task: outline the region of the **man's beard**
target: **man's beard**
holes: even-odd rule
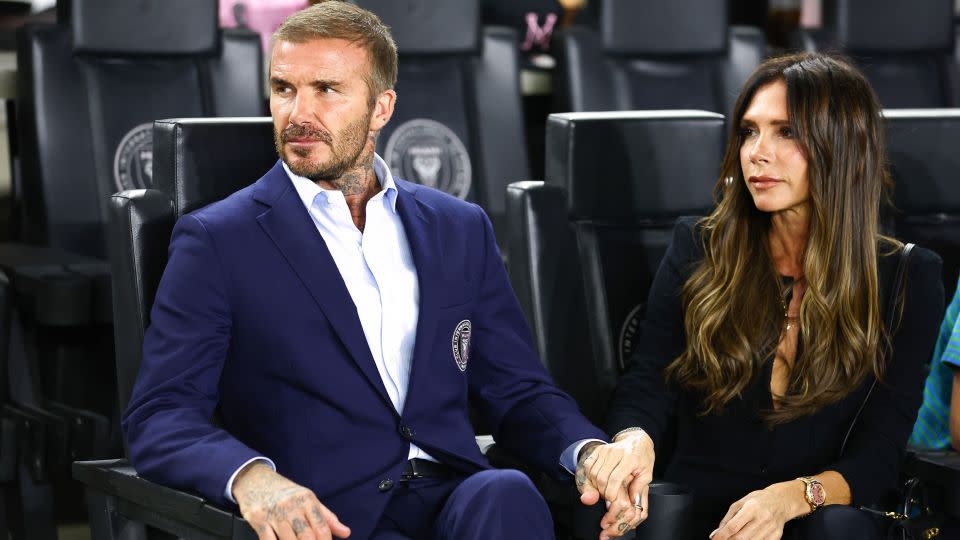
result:
[[[307,178],[315,182],[324,181],[336,184],[338,179],[357,165],[366,146],[368,135],[369,122],[372,115],[372,111],[364,117],[344,127],[334,137],[326,130],[309,128],[301,125],[290,125],[282,131],[275,131],[275,144],[278,154],[294,174]],[[324,162],[309,159],[311,154],[317,148],[291,148],[288,155],[286,143],[291,139],[309,139],[323,142],[330,147],[330,158]],[[301,158],[295,161],[290,158]]]

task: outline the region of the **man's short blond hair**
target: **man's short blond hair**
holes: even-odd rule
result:
[[[371,103],[383,92],[394,87],[397,77],[397,50],[389,29],[374,13],[344,1],[338,0],[326,0],[306,8],[291,15],[284,21],[272,36],[272,44],[282,41],[299,44],[318,39],[343,39],[357,44],[368,51],[371,65],[370,73],[364,78],[369,90]]]

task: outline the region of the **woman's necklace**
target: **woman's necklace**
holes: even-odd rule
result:
[[[796,315],[791,316],[789,312],[789,306],[788,297],[792,302],[792,297],[797,291],[797,287],[800,286],[805,278],[803,277],[792,281],[785,291],[780,296],[780,301],[784,316],[784,330],[789,331],[798,326],[799,320]]]

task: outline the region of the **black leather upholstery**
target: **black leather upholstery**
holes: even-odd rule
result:
[[[165,264],[173,223],[183,215],[220,199],[250,184],[273,166],[278,158],[273,144],[272,122],[269,117],[244,118],[204,118],[159,120],[154,123],[155,189],[123,191],[110,198],[110,257],[113,274],[114,322],[117,365],[117,383],[121,408],[126,406],[140,365],[142,340],[149,321],[149,312]]]
[[[23,239],[102,258],[106,252],[103,227],[108,197],[117,190],[150,187],[151,129],[153,119],[166,117],[234,115],[257,116],[264,112],[260,41],[256,34],[226,30],[221,37],[208,13],[216,13],[216,0],[192,0],[171,3],[183,20],[208,21],[212,26],[200,34],[215,34],[220,45],[200,55],[170,56],[172,50],[158,52],[139,49],[131,35],[124,38],[135,50],[130,54],[98,45],[96,55],[75,49],[73,33],[68,25],[36,25],[23,28],[18,36],[18,123],[23,174]],[[166,2],[96,2],[76,0],[72,25],[88,27],[88,34],[100,24],[122,25],[115,16],[102,20],[94,7],[125,6],[121,11],[147,5],[153,12],[170,10]],[[91,34],[91,40],[101,39],[102,34]]]
[[[904,108],[953,107],[960,106],[960,79],[958,73],[953,16],[954,6],[952,0],[934,0],[912,3],[906,3],[895,0],[827,0],[823,7],[824,28],[816,31],[805,30],[800,32],[799,43],[807,50],[818,50],[842,53],[853,58],[869,79],[885,108]]]
[[[186,213],[221,199],[253,182],[273,165],[277,158],[273,144],[271,119],[245,118],[159,120],[154,125],[155,171],[156,189],[129,190],[113,195],[108,206],[110,214],[109,235],[113,281],[118,395],[121,408],[126,408],[140,365],[142,340],[149,322],[150,310],[166,261],[171,232],[176,219]],[[74,477],[87,485],[92,529],[114,530],[129,519],[178,536],[229,539],[257,537],[240,517],[210,505],[200,497],[161,486],[140,478],[124,459],[74,463]],[[106,511],[119,505],[120,511]]]
[[[865,52],[943,51],[952,47],[954,40],[954,28],[952,15],[954,3],[950,0],[926,0],[915,5],[895,0],[825,0],[823,7],[823,25],[834,30],[837,44],[847,50]]]
[[[93,0],[59,0],[65,3],[69,1],[74,50],[81,54],[99,54],[190,55],[215,53],[219,45],[219,36],[217,30],[217,2],[192,0],[143,0],[127,2],[105,2]]]
[[[165,193],[151,189],[121,191],[110,198],[111,224],[109,228],[114,295],[114,311],[117,315],[114,326],[119,403],[124,409],[129,400],[135,379],[140,367],[144,332],[149,324],[149,314],[166,260],[166,250],[157,248],[168,244],[175,220],[172,201]]]
[[[274,145],[272,121],[270,117],[251,117],[247,118],[192,118],[159,120],[154,123],[155,171],[156,179],[155,188],[171,197],[176,219],[184,214],[216,201],[248,185],[272,167],[278,158]],[[152,296],[147,299],[152,304]]]
[[[765,55],[765,40],[761,31],[751,27],[727,26],[727,1],[707,0],[656,1],[602,0],[600,32],[583,27],[574,27],[557,33],[553,50],[558,60],[555,90],[561,110],[586,111],[693,108],[721,112],[730,111],[740,86]]]
[[[608,397],[635,342],[636,320],[642,313],[647,291],[668,243],[676,216],[705,213],[712,205],[712,189],[722,155],[725,134],[723,116],[703,111],[646,112],[554,114],[548,119],[546,182],[516,182],[508,188],[508,224],[515,233],[509,240],[510,277],[533,330],[539,352],[558,385],[572,394],[588,417],[596,421],[602,418]]]
[[[895,233],[898,238],[935,250],[943,258],[944,286],[948,298],[952,297],[960,271],[960,184],[957,180],[960,169],[960,154],[957,150],[957,143],[960,139],[960,111],[955,109],[899,110],[884,110],[887,126],[887,149],[894,183]]]
[[[406,0],[401,2],[386,0],[353,0],[353,3],[373,12],[389,27],[399,50],[404,54],[471,54],[479,52],[481,48],[481,35],[480,2],[471,0],[453,2],[442,0]]]
[[[502,27],[480,28],[479,0],[452,2],[440,0],[416,0],[408,3],[391,0],[355,0],[357,4],[378,14],[394,35],[399,52],[398,98],[394,117],[381,132],[377,144],[378,151],[398,177],[432,186],[481,205],[492,219],[498,238],[503,238],[504,193],[508,182],[527,177],[529,169],[524,134],[519,81],[519,54],[516,46],[517,36],[514,30]]]
[[[637,2],[633,0],[608,0],[603,3],[601,15],[601,37],[604,50],[612,54],[635,55],[684,54],[724,53],[727,46],[727,3],[711,0],[681,0]]]
[[[221,34],[216,25],[217,0],[66,0],[60,3],[70,22],[24,26],[17,33],[17,125],[21,167],[14,194],[21,212],[16,226],[27,245],[0,246],[0,268],[10,276],[17,304],[11,330],[22,338],[10,341],[10,366],[21,365],[10,380],[13,417],[21,437],[30,443],[19,451],[33,481],[44,484],[26,488],[51,492],[50,480],[63,475],[70,459],[115,455],[120,445],[111,331],[112,307],[104,228],[110,195],[124,187],[145,187],[152,184],[152,123],[155,118],[182,115],[211,116],[219,114],[261,115],[264,109],[261,47],[257,35],[236,31]],[[76,493],[64,493],[63,503],[76,504]],[[53,519],[26,518],[53,527]]]

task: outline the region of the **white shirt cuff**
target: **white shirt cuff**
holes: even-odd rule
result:
[[[260,456],[252,458],[244,463],[234,471],[234,472],[230,477],[225,487],[224,495],[226,499],[235,504],[237,504],[232,495],[232,490],[233,484],[239,472],[252,463],[256,461],[261,461],[276,471],[276,467],[273,461],[268,458]]]
[[[581,450],[587,443],[596,442],[606,444],[606,441],[595,439],[583,439],[572,444],[565,449],[560,458],[560,465],[572,475],[576,473],[577,459]]]

